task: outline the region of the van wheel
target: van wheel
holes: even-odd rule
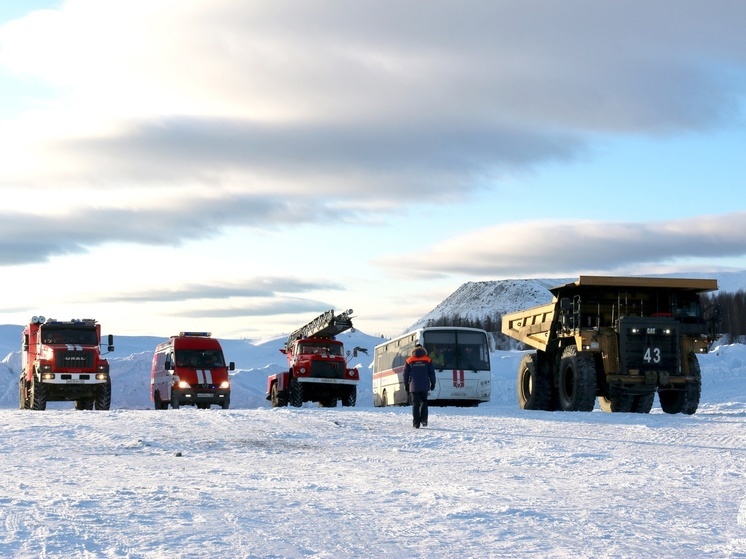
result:
[[[167,409],[168,405],[167,403],[163,401],[160,395],[160,391],[156,391],[155,390],[153,399],[154,401],[154,406],[156,410],[162,410]]]
[[[230,408],[229,407],[230,403],[229,400],[223,400],[225,401],[221,402],[221,408],[225,410]]]
[[[174,399],[172,394],[171,405],[172,409],[177,410],[175,409],[179,409],[180,405],[180,403],[178,399]]]

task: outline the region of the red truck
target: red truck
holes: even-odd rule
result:
[[[288,406],[301,407],[304,402],[318,402],[321,407],[335,407],[340,399],[343,406],[355,406],[359,376],[357,369],[347,367],[347,357],[352,354],[351,350],[345,354],[344,344],[334,338],[337,335],[352,328],[351,309],[335,316],[333,309],[324,313],[289,335],[284,348],[279,351],[287,356],[288,371],[272,375],[268,378],[267,391],[267,400],[271,401],[272,407]]]
[[[19,409],[45,410],[48,401],[73,401],[76,410],[109,410],[111,402],[111,381],[108,361],[102,357],[100,350],[101,342],[101,326],[93,319],[77,319],[62,321],[34,316],[24,329],[22,336],[22,362],[19,383]],[[108,352],[114,351],[113,336],[108,335]]]

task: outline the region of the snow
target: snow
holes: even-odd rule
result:
[[[227,359],[236,361],[231,409],[155,411],[148,397],[149,369],[156,338],[116,338],[117,351],[112,355],[113,410],[76,412],[69,403],[51,404],[46,412],[19,411],[17,400],[18,352],[10,353],[0,365],[0,477],[4,489],[0,519],[0,556],[26,558],[203,558],[474,557],[600,558],[607,557],[746,557],[746,433],[746,345],[720,346],[702,357],[703,389],[701,407],[694,416],[664,415],[657,403],[650,414],[531,412],[517,409],[514,377],[521,352],[493,352],[493,396],[491,402],[472,409],[431,408],[430,427],[413,430],[409,408],[373,408],[371,390],[372,348],[382,340],[357,332],[340,335],[346,346],[370,348],[355,361],[362,375],[357,408],[271,408],[265,398],[266,376],[283,368],[282,338],[261,341],[222,340]],[[8,348],[21,339],[19,328],[8,328]]]

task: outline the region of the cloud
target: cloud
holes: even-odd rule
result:
[[[707,129],[735,118],[745,92],[746,37],[740,25],[746,18],[746,3],[682,0],[673,11],[666,0],[601,3],[588,0],[503,2],[489,0],[437,3],[426,1],[328,2],[215,0],[209,3],[153,0],[64,1],[58,9],[35,12],[0,28],[0,76],[29,84],[29,89],[10,88],[3,102],[21,108],[0,123],[0,193],[20,188],[54,192],[73,188],[95,193],[97,204],[106,204],[106,193],[137,191],[140,202],[92,208],[89,196],[69,200],[43,219],[29,236],[21,226],[30,214],[6,209],[0,229],[0,265],[42,261],[53,254],[78,253],[104,242],[121,241],[149,244],[177,244],[188,238],[207,238],[235,225],[268,228],[317,220],[374,219],[380,212],[426,197],[429,204],[450,204],[456,196],[481,188],[497,188],[505,175],[551,161],[572,161],[585,155],[593,138],[611,135],[655,135]],[[33,84],[45,86],[37,99]]]
[[[196,318],[247,318],[264,317],[312,312],[322,312],[334,307],[333,305],[315,300],[295,298],[279,298],[275,300],[256,303],[199,309],[192,309],[168,313],[173,316]]]
[[[416,253],[376,259],[375,263],[395,275],[425,278],[437,278],[455,275],[489,278],[571,276],[581,272],[638,269],[653,263],[673,262],[679,259],[729,257],[746,255],[746,211],[650,223],[563,220],[514,222],[473,231]]]
[[[176,246],[190,239],[211,237],[229,226],[268,229],[317,221],[342,223],[354,218],[355,212],[311,200],[293,201],[267,196],[237,195],[225,195],[215,198],[188,198],[159,207],[141,208],[96,208],[84,207],[52,215],[42,215],[4,211],[0,212],[0,265],[13,265],[46,261],[53,256],[88,252],[88,248],[112,242],[126,242],[149,245]]]
[[[126,293],[118,293],[98,299],[103,302],[111,301],[124,302],[176,302],[199,299],[261,298],[274,297],[281,293],[298,293],[323,289],[344,290],[343,286],[331,283],[327,280],[312,281],[289,278],[262,277],[246,279],[238,283],[220,285],[208,284],[193,284],[167,289],[150,289],[142,291]],[[284,307],[291,303],[288,299],[284,299],[280,302],[274,301],[269,305]],[[291,300],[293,305],[300,301],[306,305],[306,300]],[[241,311],[246,314],[245,310]]]

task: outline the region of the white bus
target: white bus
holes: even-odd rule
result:
[[[435,389],[430,392],[428,400],[432,406],[477,406],[480,402],[489,402],[491,393],[491,371],[488,338],[484,330],[462,327],[423,327],[376,346],[373,365],[373,404],[377,407],[409,404],[403,381],[403,374],[405,362],[417,344],[421,344],[427,351],[435,366],[437,380]]]

